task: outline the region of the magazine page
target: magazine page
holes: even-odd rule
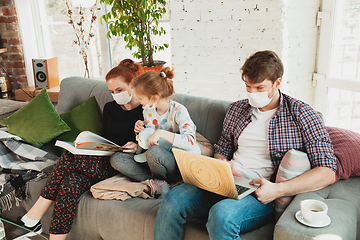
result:
[[[76,155],[90,155],[105,156],[109,156],[113,154],[115,152],[113,151],[96,150],[86,149],[79,149],[75,147],[75,144],[76,143],[57,140],[55,144],[55,146],[61,147]]]
[[[75,141],[75,145],[77,146],[77,145],[82,143],[89,142],[105,143],[110,144],[115,146],[120,147],[120,146],[103,137],[93,133],[89,131],[82,131],[77,137]]]

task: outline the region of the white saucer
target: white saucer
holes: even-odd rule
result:
[[[297,211],[299,212],[296,212],[295,216],[298,221],[303,224],[310,227],[323,227],[328,226],[331,222],[331,220],[329,216],[327,215],[326,214],[326,218],[322,221],[318,223],[308,223],[303,217],[301,213],[301,210]]]

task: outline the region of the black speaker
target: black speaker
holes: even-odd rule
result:
[[[33,64],[34,74],[35,84],[36,88],[45,88],[49,89],[58,86],[60,82],[59,79],[58,63],[58,59],[59,58],[55,57],[54,58],[34,59],[33,60]]]

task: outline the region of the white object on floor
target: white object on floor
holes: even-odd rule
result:
[[[21,236],[19,237],[18,237],[12,240],[31,240],[31,239],[25,236]]]

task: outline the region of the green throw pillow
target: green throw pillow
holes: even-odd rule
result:
[[[90,97],[90,98],[80,105],[60,115],[62,119],[71,129],[71,131],[61,134],[57,139],[59,140],[72,142],[76,139],[77,135],[83,131],[90,131],[97,134],[101,134],[102,126],[102,121],[98,110],[96,101],[94,96]]]
[[[42,89],[41,92],[26,105],[7,118],[1,121],[0,124],[6,126],[9,133],[16,135],[22,138],[27,142],[39,148],[54,138],[63,133],[71,130],[69,126],[62,120],[56,111],[47,93],[46,89]]]

